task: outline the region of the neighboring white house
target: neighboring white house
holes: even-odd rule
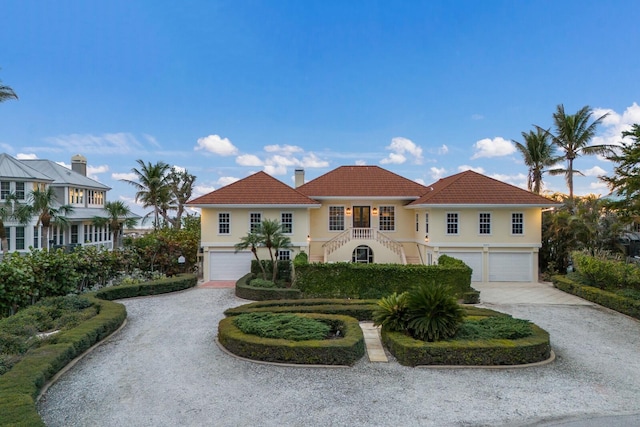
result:
[[[66,215],[69,225],[66,229],[52,226],[48,238],[50,246],[65,245],[96,245],[112,248],[112,235],[108,226],[99,227],[93,224],[93,217],[108,217],[107,213],[103,208],[107,198],[109,187],[86,176],[87,159],[79,154],[71,158],[71,170],[52,161],[39,159],[19,160],[4,153],[0,156],[0,200],[4,200],[9,193],[15,193],[21,203],[27,203],[31,191],[37,188],[45,188],[49,186],[54,188],[57,198],[57,206],[68,205],[73,206],[73,213]],[[36,227],[37,218],[33,218],[29,224],[21,224],[5,220],[5,225],[10,251],[28,251],[29,247],[40,248],[42,227]]]
[[[190,201],[189,205],[201,208],[202,245],[204,256],[204,277],[210,280],[235,280],[249,271],[252,253],[235,252],[233,246],[263,219],[275,219],[281,222],[293,246],[279,254],[286,259],[301,251],[307,252],[311,262],[356,262],[434,264],[442,253],[464,260],[473,270],[472,282],[536,281],[538,276],[538,251],[541,245],[541,218],[543,209],[558,206],[556,202],[519,188],[471,171],[462,172],[425,186],[376,166],[342,166],[304,184],[304,171],[296,170],[296,188],[291,187],[264,173],[260,172]]]

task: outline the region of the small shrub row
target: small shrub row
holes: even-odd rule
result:
[[[255,277],[253,273],[249,273],[236,281],[236,295],[240,298],[256,301],[284,299],[295,299],[300,297],[300,290],[293,288],[267,288],[250,284],[251,280]]]
[[[586,284],[603,289],[611,289],[628,288],[640,290],[640,268],[636,265],[608,257],[606,253],[595,256],[585,251],[574,251],[571,256],[573,260],[576,273],[584,280]]]
[[[343,338],[339,339],[298,341],[262,337],[243,333],[235,324],[234,317],[228,317],[220,321],[218,328],[218,340],[228,351],[239,356],[255,360],[270,362],[300,364],[345,365],[352,365],[364,355],[365,351],[364,337],[357,320],[347,316],[327,315],[314,313],[297,315],[318,321],[330,322],[336,327],[343,331]]]
[[[634,298],[630,298],[620,294],[590,286],[583,285],[572,280],[565,276],[557,275],[552,277],[552,281],[555,287],[564,291],[611,309],[635,318],[640,320],[640,300]]]
[[[234,317],[234,323],[243,333],[255,335],[265,338],[278,338],[298,341],[327,339],[331,331],[330,326],[326,323],[313,319],[308,318],[291,313],[270,313],[272,312],[258,313],[247,313]]]
[[[533,334],[525,338],[511,340],[503,339],[469,340],[457,340],[430,342],[417,340],[400,332],[393,332],[384,327],[381,334],[383,343],[396,358],[400,364],[407,366],[432,365],[456,365],[473,366],[518,365],[539,362],[549,359],[551,350],[548,333],[535,325],[531,325]]]
[[[507,315],[503,316],[491,316],[478,319],[466,319],[460,326],[453,339],[458,340],[475,340],[498,339],[512,340],[527,337],[533,335],[532,323],[527,320],[511,318],[513,317]]]
[[[225,315],[230,316],[236,316],[244,313],[261,312],[286,313],[312,313],[331,314],[349,316],[359,320],[371,320],[373,311],[376,306],[376,300],[354,300],[332,299],[302,299],[298,300],[275,300],[260,302],[256,302],[229,309],[225,311]]]
[[[10,370],[0,377],[0,393],[3,397],[0,401],[0,424],[5,425],[45,426],[36,410],[35,400],[42,386],[54,375],[71,361],[96,343],[115,331],[122,324],[126,317],[126,310],[123,305],[107,301],[100,301],[89,295],[89,300],[99,307],[99,314],[73,328],[51,337],[47,345],[32,349],[26,353],[24,358]]]
[[[449,257],[444,259],[442,265],[361,264],[357,263],[316,263],[296,265],[296,285],[302,292],[305,298],[352,298],[377,299],[395,292],[399,294],[408,290],[415,285],[437,283],[449,286],[459,298],[466,292],[471,291],[471,269],[458,260]]]
[[[101,299],[108,300],[112,300],[142,296],[154,295],[179,291],[194,287],[197,283],[197,276],[194,274],[181,274],[179,275],[160,279],[137,284],[116,286],[104,288],[97,292],[96,296]]]

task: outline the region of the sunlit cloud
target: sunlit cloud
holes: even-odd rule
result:
[[[245,155],[241,155],[236,158],[236,163],[242,166],[262,166],[263,164],[262,160],[260,160],[257,156],[249,154],[243,154]]]
[[[18,153],[16,156],[16,159],[21,160],[27,160],[38,159],[37,155],[35,154]]]
[[[406,155],[410,156],[413,164],[421,164],[423,159],[423,152],[422,148],[409,139],[402,137],[394,137],[392,140],[390,145],[384,148],[392,152],[388,156],[380,161],[381,164],[403,164],[407,159]]]
[[[605,170],[598,166],[595,166],[591,168],[586,170],[580,171],[586,176],[596,176],[594,177],[602,176],[606,174]]]
[[[138,175],[132,172],[128,172],[130,173],[112,173],[111,176],[112,179],[119,180],[137,181]]]
[[[475,153],[470,159],[499,157],[509,155],[516,151],[515,145],[511,142],[501,137],[497,137],[492,139],[487,138],[477,141],[474,145]]]
[[[301,147],[297,146],[287,145],[286,144],[281,146],[281,145],[276,144],[274,145],[268,145],[264,147],[265,152],[273,152],[287,154],[299,153],[304,151]]]
[[[484,168],[480,167],[474,167],[467,165],[462,165],[457,167],[459,172],[463,172],[469,170],[482,174],[485,174],[485,172]]]
[[[221,138],[219,135],[215,134],[200,138],[197,140],[197,144],[194,148],[195,151],[204,151],[223,156],[229,156],[238,154],[238,149],[231,142],[228,138]]]
[[[438,180],[445,176],[446,172],[447,172],[446,168],[442,168],[432,167],[430,169],[430,175],[434,180]]]

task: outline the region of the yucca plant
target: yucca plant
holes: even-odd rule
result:
[[[463,319],[463,312],[450,288],[441,284],[433,284],[431,285],[422,285],[411,290],[406,296],[407,310],[407,324],[410,334],[417,339],[431,342],[452,337],[456,332]]]
[[[374,326],[382,326],[387,328],[391,331],[401,332],[406,330],[407,324],[407,292],[399,294],[395,293],[382,298],[377,302],[377,306],[373,312]]]

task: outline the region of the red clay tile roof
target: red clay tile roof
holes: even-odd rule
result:
[[[409,199],[417,198],[424,194],[429,189],[422,185],[377,166],[341,166],[297,188],[298,191],[312,198],[325,197],[401,197]]]
[[[423,205],[476,204],[483,205],[532,205],[536,206],[557,205],[554,201],[509,184],[497,180],[472,171],[466,171],[441,179],[429,187],[429,191],[419,199],[410,203],[410,206]]]
[[[284,183],[261,171],[250,176],[192,200],[186,204],[196,206],[211,205],[318,205],[318,203]]]

